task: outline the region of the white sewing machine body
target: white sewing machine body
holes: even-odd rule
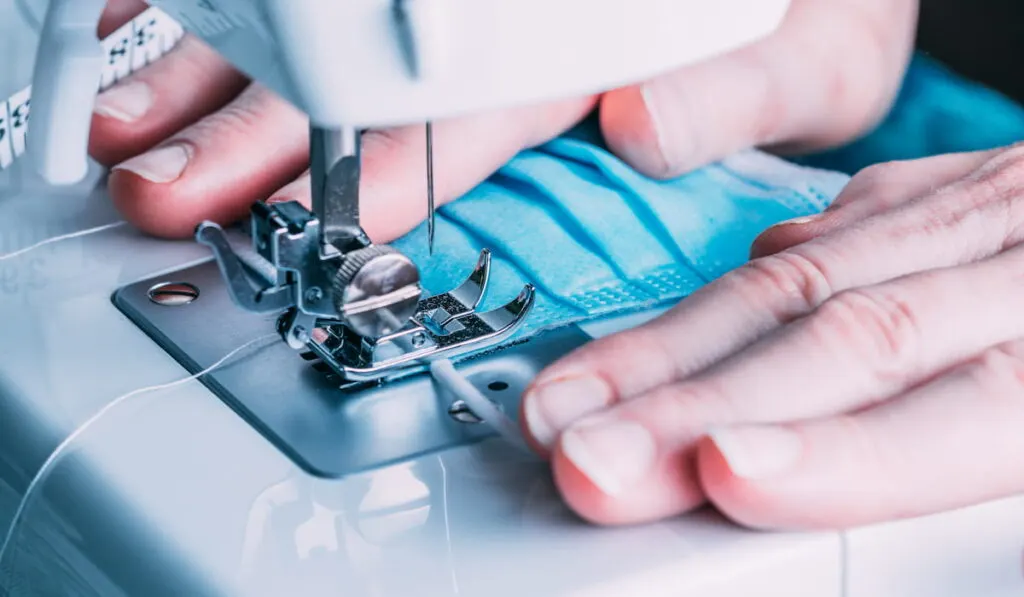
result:
[[[329,481],[312,475],[199,381],[124,402],[83,435],[27,508],[11,550],[0,564],[0,594],[23,595],[408,596],[462,595],[475,597],[658,595],[830,597],[995,596],[1019,594],[1022,586],[1024,499],[1009,500],[937,516],[840,533],[772,534],[743,530],[707,511],[637,528],[599,529],[577,521],[559,501],[544,465],[492,438],[447,448]],[[119,290],[145,280],[177,281],[181,271],[209,260],[209,251],[193,242],[159,242],[124,227],[52,245],[0,264],[0,532],[4,532],[31,476],[59,441],[116,397],[138,388],[179,380],[189,372],[111,300]],[[504,85],[529,72],[487,73],[489,90],[462,89],[449,78],[467,75],[457,61],[417,82],[406,78],[398,52],[378,37],[380,52],[339,65],[339,78],[309,79],[300,87],[287,82],[304,68],[301,43],[295,43],[278,64],[253,49],[273,30],[262,15],[276,14],[290,42],[303,42],[308,28],[326,27],[319,50],[352,52],[363,47],[303,8],[343,11],[376,24],[358,32],[381,37],[387,2],[184,2],[159,2],[243,67],[270,66],[263,79],[327,124],[414,121],[515,100],[540,99],[539,86],[569,94],[669,66],[666,57],[652,54],[635,72],[611,68],[603,80],[564,79]],[[54,189],[36,178],[25,160],[0,173],[0,255],[52,236],[117,221],[95,166],[80,185]],[[637,0],[652,15],[669,5],[712,5],[708,18],[744,12],[766,18],[719,49],[764,32],[784,3],[753,0],[719,3]],[[466,5],[448,24],[456,31],[439,50],[445,55],[473,33],[458,19],[482,9]],[[548,1],[521,1],[522,15],[545,14],[569,27],[570,10],[554,15]],[[588,324],[583,330],[593,337],[629,326],[650,315]],[[324,104],[320,101],[354,80],[350,103]],[[564,2],[613,17],[611,3]],[[417,100],[391,104],[382,99],[406,86]],[[387,74],[362,80],[373,60],[385,61]],[[525,53],[529,60],[552,57],[538,38],[538,54]],[[481,56],[502,64],[497,43]],[[201,11],[214,6],[227,10],[219,21]],[[712,36],[710,20],[690,34]],[[412,415],[397,409],[389,414],[397,422]],[[59,140],[56,126],[39,133]],[[547,25],[526,22],[538,35]],[[678,24],[659,33],[679,35]],[[609,54],[620,48],[603,39]]]
[[[640,81],[673,68],[733,49],[772,33],[784,17],[790,0],[641,0],[592,2],[587,0],[519,0],[514,2],[455,0],[217,0],[155,0],[149,3],[161,8],[243,70],[305,111],[316,125],[365,127],[415,123],[473,112],[593,93]],[[36,128],[36,159],[52,181],[66,181],[84,173],[83,153],[88,112],[82,110],[104,57],[88,50],[91,23],[95,23],[106,0],[58,0],[43,36],[34,112],[49,124]]]

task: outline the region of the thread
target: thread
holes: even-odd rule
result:
[[[438,454],[437,458],[442,474],[442,500],[447,552],[447,561],[450,571],[453,593],[455,596],[461,594],[459,587],[457,571],[456,572],[454,553],[449,516],[448,479],[448,473],[442,456]]]
[[[516,423],[492,402],[483,395],[478,389],[456,370],[450,359],[443,359],[432,362],[430,366],[430,373],[434,380],[458,399],[462,400],[477,417],[490,426],[506,441],[512,445],[526,452],[531,452],[524,439]]]
[[[15,512],[3,542],[0,546],[0,571],[2,571],[4,558],[26,508],[36,490],[68,447],[78,438],[113,409],[133,397],[152,392],[169,389],[198,379],[220,368],[235,356],[249,348],[272,339],[280,340],[280,335],[273,333],[249,341],[236,348],[202,371],[171,382],[136,389],[114,399],[73,430],[51,453],[31,480]]]
[[[15,258],[48,245],[62,241],[86,236],[98,233],[127,224],[123,221],[116,222],[92,228],[78,231],[49,238],[38,242],[32,245],[14,251],[6,254],[0,254],[0,262]]]

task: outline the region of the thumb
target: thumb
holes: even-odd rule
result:
[[[896,92],[911,48],[917,4],[912,0],[839,0],[832,2],[795,0],[784,23],[773,35],[755,44],[711,60],[682,68],[637,86],[609,92],[601,100],[601,125],[609,147],[639,171],[654,177],[668,179],[750,147],[767,146],[792,152],[838,144],[867,130],[885,113]]]

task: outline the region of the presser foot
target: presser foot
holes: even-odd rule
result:
[[[425,369],[432,360],[456,357],[494,347],[519,328],[535,302],[535,288],[527,284],[515,299],[501,307],[484,312],[476,311],[485,295],[491,264],[490,251],[483,249],[472,272],[462,284],[450,292],[423,298],[417,267],[397,250],[362,239],[344,247],[319,245],[319,221],[301,205],[291,202],[271,207],[262,205],[253,208],[251,249],[233,246],[222,227],[207,221],[196,228],[195,239],[212,250],[228,292],[236,306],[247,311],[266,314],[281,313],[276,328],[288,346],[300,352],[311,351],[347,384],[382,380]]]
[[[344,325],[324,325],[313,331],[308,347],[317,357],[340,377],[348,382],[362,382],[379,380],[398,374],[405,374],[424,369],[434,360],[455,357],[495,346],[514,332],[524,321],[535,302],[535,288],[527,284],[516,298],[501,307],[484,312],[476,311],[485,295],[490,272],[491,256],[486,248],[481,253],[473,271],[460,286],[449,292],[421,299],[413,316],[397,331],[375,339],[360,336]],[[280,329],[288,329],[296,315],[287,313],[282,319]]]

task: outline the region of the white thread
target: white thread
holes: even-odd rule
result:
[[[455,397],[464,401],[472,413],[489,425],[505,440],[512,445],[525,451],[531,452],[515,422],[503,412],[455,369],[454,365],[448,358],[432,362],[430,366],[430,373],[437,383],[452,393]]]
[[[47,245],[62,241],[85,236],[104,231],[127,224],[123,220],[93,228],[56,236],[36,243],[27,247],[5,254],[0,254],[0,261],[8,260],[25,254]]]
[[[448,563],[451,575],[451,579],[455,596],[461,593],[460,592],[454,557],[449,518],[448,495],[448,475],[442,456],[438,455],[438,462],[442,472],[442,500]]]
[[[36,489],[53,467],[57,460],[72,443],[107,413],[130,398],[146,393],[169,389],[193,381],[223,366],[229,360],[243,351],[260,343],[273,339],[281,339],[275,332],[252,340],[236,348],[202,371],[184,378],[168,383],[140,388],[119,396],[98,411],[74,430],[55,448],[44,462],[30,482],[15,512],[3,542],[0,546],[0,571],[2,571],[4,558],[26,507]]]

